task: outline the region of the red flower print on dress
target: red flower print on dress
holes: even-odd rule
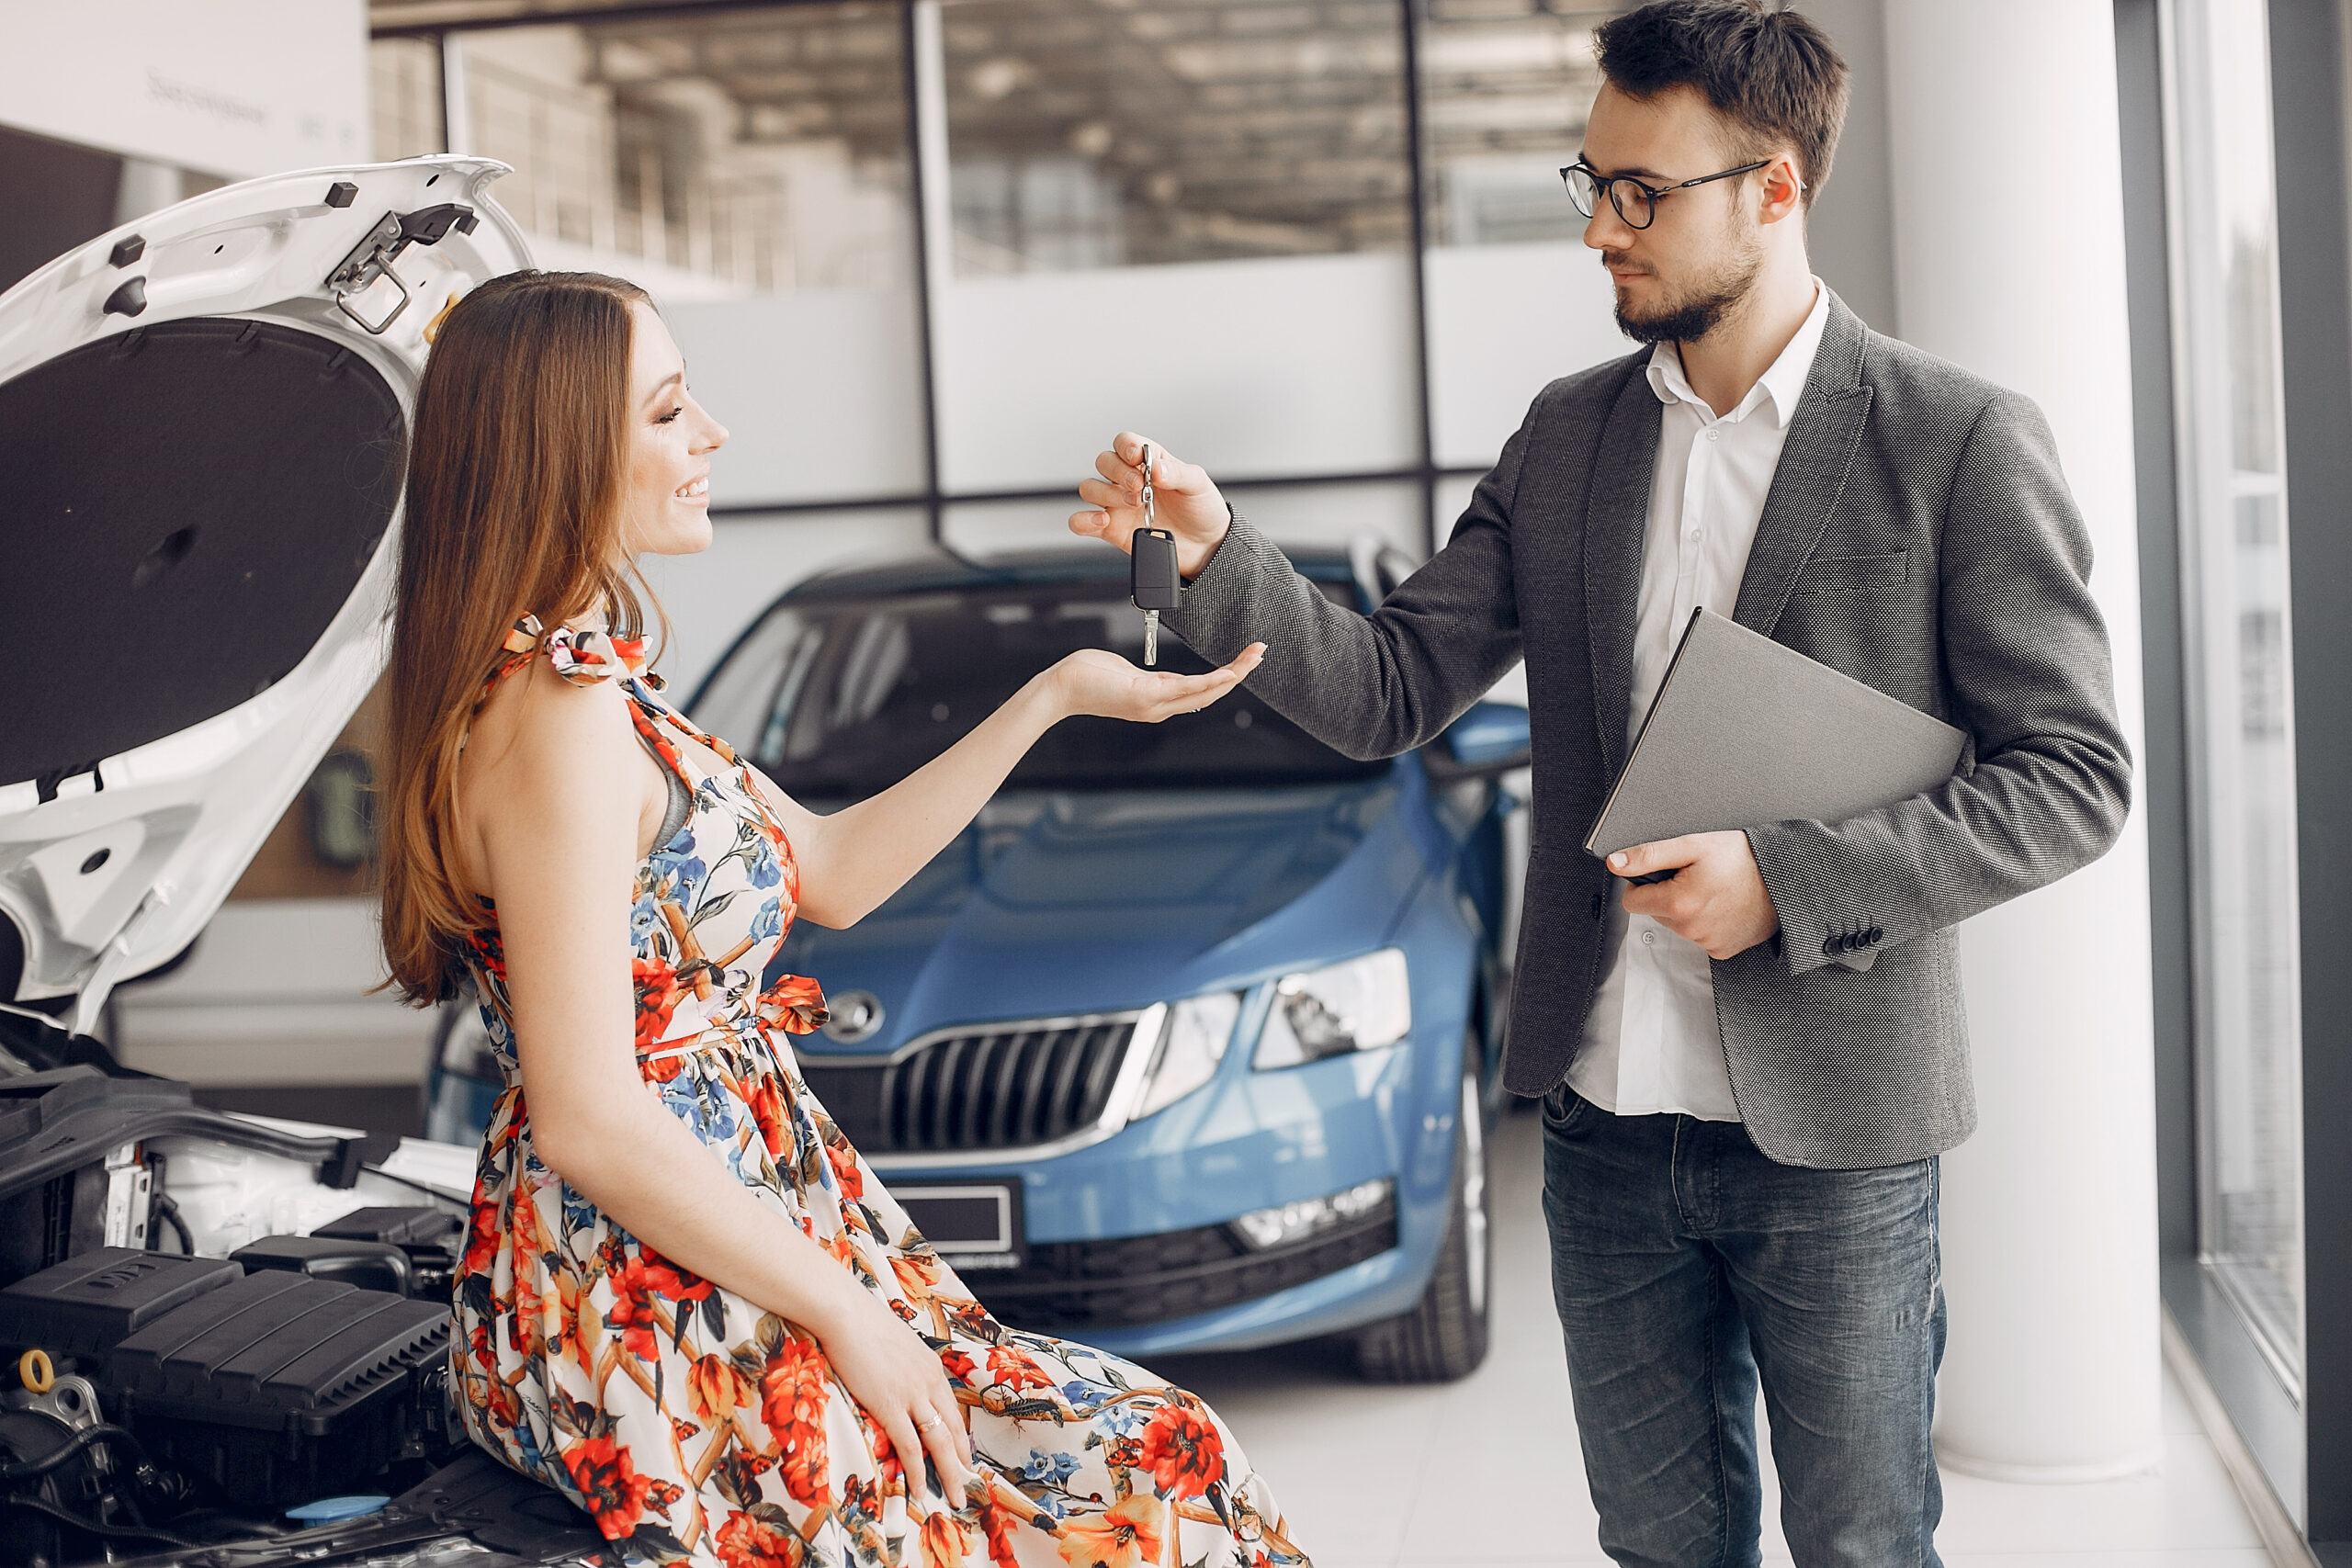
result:
[[[649,1289],[664,1301],[683,1305],[699,1302],[709,1295],[715,1288],[711,1282],[690,1271],[673,1264],[647,1247],[642,1254],[643,1277]]]
[[[760,996],[757,1011],[761,1021],[793,1034],[809,1034],[823,1026],[830,1015],[820,987],[814,979],[786,974]]]
[[[1142,1435],[1141,1463],[1151,1472],[1159,1493],[1177,1499],[1201,1496],[1223,1475],[1224,1462],[1222,1439],[1212,1423],[1186,1404],[1172,1402],[1156,1414]]]
[[[771,1160],[780,1159],[786,1142],[783,1107],[775,1079],[763,1076],[753,1082],[745,1097],[745,1101],[759,1130]]]
[[[996,1497],[995,1489],[991,1486],[988,1499],[979,1512],[989,1560],[994,1568],[1020,1568],[1013,1536],[1016,1516]],[[1018,1517],[1025,1520],[1025,1514]]]
[[[472,1208],[469,1239],[461,1268],[465,1273],[485,1272],[489,1269],[503,1240],[496,1207],[477,1201]]]
[[[669,1027],[681,990],[675,971],[666,960],[658,957],[632,959],[632,978],[636,999],[635,1042],[638,1051],[650,1050],[662,1041]]]
[[[865,1193],[863,1173],[854,1151],[845,1145],[828,1141],[825,1145],[825,1152],[843,1199],[852,1202],[863,1201]]]
[[[608,1436],[586,1439],[564,1450],[563,1458],[588,1511],[607,1540],[619,1540],[638,1529],[651,1479],[638,1473],[628,1448]]]
[[[789,1528],[744,1511],[732,1511],[716,1534],[715,1544],[721,1562],[729,1568],[802,1568],[807,1560],[806,1546]]]
[[[1160,1560],[1162,1533],[1168,1523],[1166,1505],[1153,1495],[1138,1493],[1126,1497],[1100,1516],[1075,1515],[1062,1521],[1059,1554],[1071,1568],[1146,1568]]]
[[[647,1361],[659,1359],[662,1345],[660,1325],[642,1259],[632,1258],[620,1276],[613,1281],[616,1300],[604,1317],[605,1327],[619,1335],[625,1350]]]
[[[829,1396],[830,1370],[818,1344],[791,1335],[768,1361],[761,1380],[761,1415],[781,1451],[778,1473],[793,1498],[808,1508],[823,1507],[830,1501],[824,1414]]]
[[[990,1348],[987,1356],[992,1384],[1016,1392],[1030,1388],[1051,1388],[1055,1382],[1027,1354],[1011,1345]]]
[[[922,1568],[965,1568],[971,1542],[964,1526],[954,1515],[944,1509],[937,1509],[922,1519],[920,1539]]]

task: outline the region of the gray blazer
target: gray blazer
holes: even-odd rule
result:
[[[2107,851],[2128,815],[2131,761],[2114,705],[2108,638],[2086,584],[2092,551],[2045,423],[2031,401],[1869,329],[1837,299],[1768,496],[1734,614],[1737,621],[1965,730],[1971,739],[1955,776],[1937,789],[1844,822],[1781,821],[1747,833],[1781,929],[1773,941],[1712,965],[1719,1028],[1732,1086],[1750,1136],[1775,1161],[1832,1169],[1915,1161],[1961,1143],[1975,1122],[1955,927],[1969,917],[2072,872]],[[1256,638],[1270,644],[1252,691],[1312,733],[1353,758],[1394,755],[1431,741],[1523,656],[1530,694],[1535,812],[1503,1075],[1520,1094],[1546,1093],[1566,1077],[1602,973],[1608,874],[1581,846],[1625,752],[1644,535],[1662,408],[1644,377],[1646,351],[1555,381],[1540,393],[1442,550],[1365,619],[1324,601],[1254,527],[1240,518],[1169,623],[1200,654],[1222,661]]]

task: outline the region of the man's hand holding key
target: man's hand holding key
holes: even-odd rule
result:
[[[1096,460],[1098,478],[1082,481],[1078,495],[1091,509],[1073,513],[1069,522],[1072,533],[1105,540],[1132,554],[1134,533],[1146,525],[1144,462],[1148,450],[1154,495],[1153,525],[1175,535],[1178,570],[1188,582],[1203,570],[1226,536],[1230,518],[1225,500],[1204,469],[1170,456],[1163,446],[1131,432],[1122,432]]]

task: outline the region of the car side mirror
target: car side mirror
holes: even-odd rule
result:
[[[1432,776],[1448,781],[1464,778],[1491,778],[1529,765],[1531,754],[1531,734],[1528,709],[1513,704],[1483,701],[1473,705],[1424,754]]]

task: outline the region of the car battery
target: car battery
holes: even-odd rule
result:
[[[130,1427],[157,1459],[238,1505],[277,1506],[329,1493],[407,1456],[435,1457],[450,1446],[446,1371],[451,1319],[447,1305],[275,1269],[245,1273],[221,1262],[112,1248],[96,1251],[0,1290],[0,1341],[69,1354],[97,1388],[107,1416]]]

